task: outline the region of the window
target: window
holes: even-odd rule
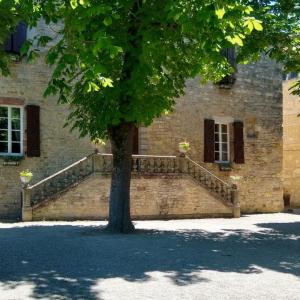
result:
[[[236,57],[235,48],[227,48],[221,50],[221,53],[226,59],[229,63],[235,70],[232,74],[229,74],[224,77],[222,80],[216,83],[219,85],[219,88],[226,89],[228,89],[232,87],[236,80],[236,71],[237,67],[236,62]]]
[[[218,163],[225,162],[229,162],[229,124],[215,123],[215,139],[214,137],[215,145],[214,153],[215,155],[215,162],[220,162]]]
[[[22,155],[23,151],[23,110],[21,107],[9,106],[0,106],[0,155]]]
[[[9,53],[20,54],[20,51],[22,46],[26,40],[27,38],[27,26],[24,22],[20,22],[13,33],[11,34],[10,35],[5,43],[4,47],[5,51]]]

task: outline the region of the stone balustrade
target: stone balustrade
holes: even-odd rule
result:
[[[23,214],[22,219],[27,222],[32,214],[32,207],[33,207],[47,200],[58,197],[61,193],[65,192],[72,187],[78,184],[94,173],[111,174],[113,165],[111,154],[106,154],[94,153],[84,158],[64,169],[50,176],[31,186],[25,187],[22,194],[22,210]],[[240,212],[238,196],[238,191],[236,187],[228,184],[200,165],[187,157],[165,156],[137,155],[132,155],[132,172],[138,174],[173,174],[180,173],[189,175],[201,185],[227,204],[233,207],[233,213],[234,217],[240,217]]]

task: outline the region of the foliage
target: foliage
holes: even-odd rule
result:
[[[4,161],[7,162],[19,162],[24,159],[24,156],[3,156]]]
[[[22,171],[20,172],[20,176],[23,177],[32,178],[33,177],[33,173],[27,169],[28,170]]]
[[[283,64],[283,73],[296,72],[300,73],[300,4],[299,0],[280,0],[276,1],[270,0],[249,0],[248,3],[254,10],[254,17],[263,20],[263,31],[254,31],[252,35],[245,38],[244,43],[245,47],[241,49],[239,57],[240,61],[246,61],[258,59],[262,53]],[[297,94],[300,95],[300,81],[297,81],[291,89],[293,94]]]
[[[179,145],[179,149],[181,149],[187,152],[188,151],[190,150],[190,144],[189,143],[185,141],[186,142],[180,142]]]
[[[232,70],[220,52],[222,48],[235,46],[239,48],[251,33],[262,31],[262,24],[246,1],[189,0],[173,1],[132,0],[114,1],[103,0],[93,1],[25,0],[19,2],[20,15],[25,16],[27,21],[33,26],[41,16],[48,24],[63,21],[64,25],[56,33],[62,38],[48,51],[47,62],[54,67],[53,75],[45,94],[59,94],[59,102],[70,104],[72,110],[68,122],[80,130],[81,136],[90,135],[93,139],[106,137],[108,128],[124,122],[148,125],[157,117],[174,106],[176,98],[183,94],[186,79],[200,75],[202,79],[216,81]],[[36,41],[25,44],[22,51],[32,50],[34,45],[45,45],[54,38],[39,36]],[[1,5],[8,1],[2,0]]]

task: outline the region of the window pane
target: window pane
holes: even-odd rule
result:
[[[12,153],[20,153],[21,151],[20,143],[12,143]]]
[[[215,142],[219,142],[219,134],[215,134]]]
[[[6,130],[7,131],[3,130],[0,130],[0,141],[8,141],[8,131]]]
[[[215,161],[219,161],[220,159],[220,157],[219,152],[215,152]]]
[[[12,131],[12,141],[19,142],[20,142],[20,131]]]
[[[219,151],[219,143],[215,143],[215,151]]]
[[[222,124],[221,128],[222,126],[222,133],[227,133],[227,125],[223,124]]]
[[[215,131],[216,133],[219,132],[219,125],[217,124],[215,124]]]
[[[11,117],[14,118],[20,119],[20,108],[12,108],[11,111]]]
[[[2,117],[7,118],[8,116],[8,108],[6,107],[0,107],[0,119]]]
[[[222,149],[224,152],[228,152],[228,144],[227,143],[223,143],[222,145]]]
[[[228,153],[224,152],[222,155],[222,160],[224,161],[228,161]]]
[[[7,153],[8,151],[8,143],[0,142],[0,152],[3,153]]]
[[[20,120],[18,119],[13,119],[11,123],[12,123],[12,129],[19,130],[20,130]]]
[[[222,134],[222,140],[223,144],[225,142],[227,142],[227,134]]]
[[[0,129],[8,129],[8,119],[0,118]]]

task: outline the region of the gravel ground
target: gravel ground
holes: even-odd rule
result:
[[[23,223],[0,223],[0,299],[8,300],[17,299],[128,299],[132,300],[153,299],[265,299],[300,299],[300,214],[263,214],[246,216],[239,219],[217,219],[154,221],[143,221],[135,222],[137,233],[129,235],[107,235],[98,228],[106,222],[55,222]]]

